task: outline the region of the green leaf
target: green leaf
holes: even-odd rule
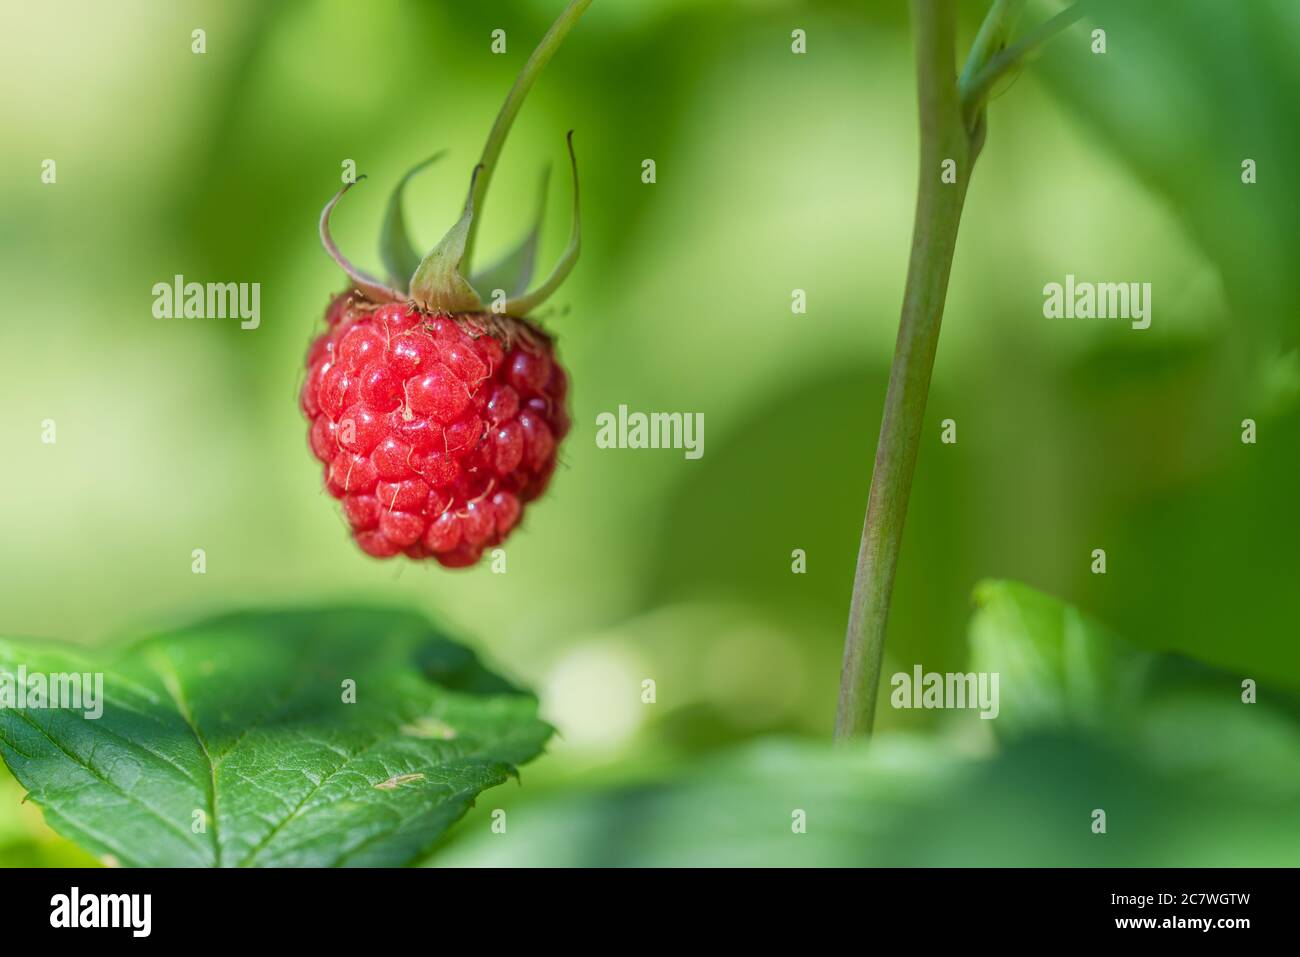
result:
[[[1210,784],[1219,789],[1243,789],[1257,795],[1300,800],[1300,700],[1289,690],[1261,677],[1256,683],[1256,702],[1243,702],[1243,681],[1250,676],[1225,671],[1179,656],[1159,656],[1153,665],[1142,688],[1140,720],[1135,724],[1132,736],[1154,765],[1186,779]]]
[[[1071,606],[1019,583],[987,580],[976,587],[977,610],[971,622],[972,666],[976,671],[999,673],[1000,714],[991,723],[1001,739],[1068,729],[1103,732],[1104,739],[1136,749],[1147,766],[1157,768],[1174,778],[1292,800],[1300,799],[1300,699],[1276,681],[1256,680],[1256,702],[1243,701],[1245,676],[1176,655],[1149,653],[1133,647]]]
[[[942,747],[918,738],[885,735],[871,742],[836,745],[820,740],[769,739],[710,755],[709,759],[653,780],[582,791],[571,790],[508,810],[511,824],[507,840],[484,825],[464,828],[461,839],[441,852],[431,862],[439,866],[669,866],[856,866],[881,862],[878,849],[887,839],[899,807],[910,805],[948,784],[967,762],[944,753]]]
[[[393,287],[400,290],[406,290],[419,264],[421,258],[414,248],[408,235],[402,205],[405,187],[414,176],[441,158],[447,151],[440,151],[411,168],[401,177],[390,196],[381,230],[380,254]]]
[[[990,754],[965,732],[946,739],[879,734],[868,743],[768,739],[717,752],[687,766],[654,770],[654,778],[592,785],[591,774],[575,776],[549,793],[506,794],[511,828],[507,839],[471,819],[430,862],[437,866],[1285,866],[1300,854],[1300,830],[1294,826],[1300,793],[1300,707],[1272,682],[1261,684],[1260,704],[1242,703],[1238,676],[1178,656],[1153,654],[1133,648],[1074,608],[1020,583],[992,580],[978,585],[972,631],[975,669],[1000,672],[1000,715],[987,723],[1007,738]],[[1102,839],[1091,828],[1093,809],[1106,810],[1110,838]]]
[[[1111,152],[1135,174],[1145,190],[1158,197],[1220,269],[1223,286],[1231,307],[1233,341],[1295,344],[1293,277],[1299,248],[1295,223],[1300,187],[1289,170],[1300,145],[1300,129],[1295,108],[1300,69],[1295,55],[1296,7],[1290,0],[1226,3],[1215,0],[1152,0],[1138,5],[1127,0],[1092,0],[1087,14],[1089,26],[1104,28],[1110,37],[1106,54],[1095,55],[1089,43],[1054,41],[1034,71],[1085,125],[1086,142]],[[1250,158],[1257,163],[1257,183],[1242,183],[1242,162]]]
[[[99,862],[85,851],[54,833],[44,824],[39,810],[34,804],[24,803],[24,791],[0,762],[0,867],[95,867]]]
[[[1097,728],[1122,718],[1133,706],[1145,671],[1154,657],[1131,647],[1076,609],[1018,582],[984,581],[975,588],[976,612],[971,621],[970,636],[973,670],[999,674],[1000,715],[991,723],[1001,736],[1066,726]]]
[[[1246,783],[1189,781],[1169,775],[1141,756],[1076,733],[1032,736],[1013,741],[981,761],[958,754],[941,742],[884,733],[869,743],[836,746],[820,741],[766,740],[711,754],[706,759],[646,781],[590,788],[590,775],[575,776],[566,787],[543,796],[531,789],[508,806],[509,835],[494,834],[486,818],[468,821],[430,863],[439,866],[879,866],[1289,866],[1300,852],[1300,828],[1295,828],[1295,798],[1255,790]],[[1091,810],[1105,808],[1109,831],[1105,838],[1091,832]],[[803,832],[797,832],[795,811],[802,811]]]
[[[552,730],[537,718],[536,700],[482,667],[472,652],[446,638],[413,613],[343,608],[230,615],[150,637],[99,664],[71,648],[36,642],[0,641],[0,673],[103,673],[103,714],[94,720],[78,710],[0,708],[0,754],[55,830],[114,863],[130,866],[394,866],[418,860],[484,789],[504,782],[542,749]],[[343,702],[346,683],[355,681],[355,703]]]

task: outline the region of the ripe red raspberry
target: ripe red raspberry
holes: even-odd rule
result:
[[[403,189],[412,176],[439,158],[439,153],[406,172],[391,194],[381,233],[380,252],[387,278],[373,276],[347,260],[331,238],[329,220],[340,199],[361,178],[349,179],[321,211],[320,234],[325,249],[352,282],[326,309],[327,330],[311,345],[299,404],[310,422],[309,447],[324,464],[326,489],[342,502],[343,512],[361,549],[375,557],[433,558],[448,568],[476,564],[485,548],[502,542],[522,518],[525,505],[543,494],[555,469],[557,446],[570,428],[565,406],[567,378],[555,355],[552,339],[527,316],[553,295],[571,271],[580,251],[580,210],[576,159],[571,130],[566,140],[573,179],[573,217],[569,242],[549,276],[529,290],[548,182],[543,178],[533,226],[517,248],[483,272],[471,272],[477,208],[481,203],[503,141],[522,99],[514,91],[525,90],[590,0],[573,0],[529,60],[493,124],[460,218],[429,253],[419,257],[407,236],[402,207]],[[479,290],[491,296],[490,310]]]
[[[338,296],[326,311],[328,328],[310,347],[300,406],[310,422],[311,449],[324,464],[326,490],[342,501],[343,512],[361,549],[381,559],[404,553],[414,559],[433,558],[448,568],[476,564],[484,548],[501,543],[522,518],[525,505],[545,491],[555,467],[557,446],[570,429],[565,406],[567,379],[548,336],[528,321],[486,313],[451,316],[424,313],[412,304],[392,303],[377,307],[351,292]]]

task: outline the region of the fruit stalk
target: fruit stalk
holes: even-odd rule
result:
[[[464,275],[470,275],[475,241],[482,210],[482,202],[492,178],[502,147],[515,118],[533,84],[580,17],[591,4],[592,0],[571,0],[567,6],[540,41],[518,76],[496,118],[487,138],[480,161],[481,171],[472,188],[472,208],[479,211],[470,224],[461,266]]]

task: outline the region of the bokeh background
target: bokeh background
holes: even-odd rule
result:
[[[421,608],[539,697],[559,736],[516,786],[499,789],[453,831],[435,863],[775,863],[786,851],[744,829],[750,801],[812,777],[855,841],[815,844],[808,862],[975,863],[1276,863],[1278,841],[1235,803],[1174,807],[1180,788],[1091,741],[1047,741],[996,751],[976,716],[881,710],[879,746],[849,764],[820,749],[831,730],[850,587],[905,273],[917,174],[916,97],[906,4],[777,0],[597,0],[543,76],[519,117],[483,212],[480,263],[525,230],[540,165],[564,169],[564,131],[574,128],[584,199],[582,261],[543,317],[571,371],[574,424],[553,489],[509,542],[507,575],[375,562],[354,548],[310,454],[296,399],[306,347],[342,277],[318,245],[315,223],[348,158],[368,177],[335,215],[335,236],[353,258],[372,266],[387,188],[414,161],[444,147],[450,155],[408,189],[407,220],[425,249],[453,222],[492,115],[560,2],[55,2],[5,5],[0,38],[0,354],[3,358],[1,630],[98,644],[227,608],[358,600]],[[1018,579],[1081,608],[1143,648],[1177,650],[1279,689],[1300,687],[1300,425],[1296,314],[1300,7],[1293,2],[1107,2],[997,91],[962,225],[893,606],[886,669],[964,670],[972,586],[988,576]],[[1081,780],[1121,782],[1157,823],[1110,856],[1063,838],[1052,823]],[[1042,317],[1042,286],[1069,273],[1088,280],[1152,282],[1153,326]],[[596,449],[595,415],[618,408],[705,413],[705,455]],[[235,321],[153,318],[151,287],[180,273],[192,281],[261,282],[261,328],[242,332]],[[82,861],[0,774],[0,863]],[[568,177],[554,175],[542,258],[557,256],[567,235]],[[487,806],[548,823],[507,844],[485,840]],[[963,54],[988,4],[961,3]],[[1295,767],[1266,773],[1294,803]],[[1108,550],[1108,575],[1088,572],[1095,547]],[[939,444],[943,418],[958,421],[958,444]],[[1089,51],[1092,27],[1107,29],[1107,53]],[[1239,441],[1245,417],[1258,420],[1258,444]],[[793,289],[807,290],[807,315],[790,314]],[[1258,183],[1241,184],[1242,159],[1258,162]],[[191,574],[192,549],[207,550],[207,574]],[[191,53],[192,29],[207,30],[207,54]],[[791,550],[806,550],[807,574],[791,574]],[[794,28],[807,31],[807,54],[791,54]],[[507,53],[489,52],[495,28],[507,30]],[[657,681],[657,703],[641,703],[642,679]],[[40,181],[45,158],[57,160],[57,184]],[[44,419],[56,420],[57,444],[40,442]],[[644,158],[657,161],[657,183],[640,181]],[[1061,6],[1030,4],[1030,25]]]

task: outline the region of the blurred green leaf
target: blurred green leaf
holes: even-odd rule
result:
[[[1076,732],[1027,735],[1011,742],[989,760],[972,766],[953,786],[902,809],[891,828],[880,858],[894,866],[1184,867],[1291,866],[1300,854],[1297,801],[1255,791],[1243,782],[1217,782],[1202,776],[1189,779],[1153,765],[1147,754]],[[1097,811],[1105,812],[1105,833],[1093,832]]]
[[[572,791],[510,811],[509,830],[503,836],[481,828],[447,849],[432,862],[440,866],[848,866],[870,863],[875,845],[884,838],[897,809],[919,799],[927,791],[951,776],[959,762],[933,743],[895,735],[879,739],[870,746],[834,746],[827,742],[772,739],[716,755],[666,780],[581,793]]]
[[[1227,672],[1180,656],[1158,656],[1144,682],[1139,718],[1135,726],[1135,741],[1151,763],[1187,779],[1207,783],[1222,790],[1247,790],[1255,794],[1300,800],[1300,699],[1268,680],[1255,682],[1256,703],[1243,702],[1243,683],[1249,676]]]
[[[0,753],[55,830],[118,864],[151,866],[393,866],[417,860],[483,790],[503,782],[542,749],[552,730],[536,716],[536,701],[482,667],[473,655],[412,614],[362,608],[234,614],[145,639],[103,665],[67,648],[35,642],[0,641],[0,673],[103,673],[103,716],[89,720],[82,711],[11,707],[0,711]],[[355,686],[355,703],[345,703],[344,690]]]
[[[1245,677],[1180,656],[1139,651],[1069,605],[1017,582],[985,581],[974,591],[977,608],[971,624],[972,668],[999,674],[1000,714],[991,724],[1002,739],[1073,728],[1103,731],[1108,739],[1130,745],[1150,765],[1170,774],[1237,791],[1247,786],[1254,793],[1300,799],[1300,701],[1286,690],[1266,681],[1253,704],[1243,700]]]
[[[1096,141],[1119,156],[1152,192],[1162,197],[1221,270],[1239,329],[1295,343],[1292,279],[1300,259],[1293,214],[1300,205],[1300,185],[1289,170],[1300,145],[1300,115],[1295,94],[1300,76],[1294,51],[1300,26],[1292,0],[1223,3],[1218,0],[1153,0],[1139,5],[1122,0],[1094,0],[1073,40],[1058,38],[1033,69],[1043,73],[1055,93],[1088,124]],[[1100,27],[1107,31],[1106,53],[1093,54],[1087,31]],[[1249,159],[1257,165],[1257,183],[1242,183],[1243,163]]]
[[[487,826],[467,828],[429,863],[438,866],[1272,866],[1292,864],[1300,852],[1295,802],[1237,787],[1229,793],[1204,779],[1190,783],[1152,767],[1139,756],[1074,733],[1022,737],[982,762],[960,756],[939,742],[887,733],[865,746],[836,746],[822,741],[765,740],[722,753],[653,783],[584,789],[581,784],[510,809],[508,831],[496,834]],[[1094,811],[1106,812],[1106,833],[1093,833]]]
[[[974,670],[999,674],[1000,711],[993,723],[1000,737],[1065,726],[1103,727],[1119,712],[1131,708],[1136,688],[1153,656],[1132,649],[1099,624],[1085,617],[1076,609],[1024,585],[1007,581],[984,581],[975,588],[976,611],[969,630]]]

